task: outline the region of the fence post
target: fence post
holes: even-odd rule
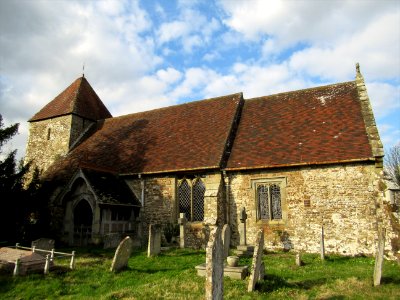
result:
[[[17,249],[19,247],[19,243],[16,243],[15,248]]]
[[[33,246],[32,248],[32,252],[35,253],[36,249],[36,246]]]
[[[13,276],[18,276],[20,272],[20,260],[18,257],[15,262],[15,268],[14,266]]]
[[[75,269],[75,251],[72,251],[72,254],[70,264],[70,269],[73,269],[71,270]]]
[[[49,273],[50,261],[50,257],[47,253],[46,258],[46,260],[44,268],[44,273],[45,275]]]
[[[50,261],[53,261],[54,259],[54,249],[52,249],[51,252]]]

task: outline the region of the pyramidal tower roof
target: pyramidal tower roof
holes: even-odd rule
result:
[[[61,93],[45,106],[30,119],[29,122],[37,121],[51,118],[70,114],[74,114],[87,119],[94,120],[106,119],[112,117],[112,116],[104,104],[98,96],[84,76],[76,79],[76,80]]]

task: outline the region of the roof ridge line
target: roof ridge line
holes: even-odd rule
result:
[[[123,115],[113,117],[105,119],[104,120],[112,119],[116,119],[123,118],[142,113],[147,113],[151,112],[164,110],[169,109],[173,107],[183,106],[184,105],[192,105],[201,102],[217,100],[217,99],[232,96],[236,96],[240,95],[244,100],[243,96],[243,92],[237,92],[239,93],[235,93],[221,96],[203,99],[196,100],[173,105],[156,108],[155,108],[148,110],[140,111]]]
[[[316,90],[324,88],[337,86],[340,85],[352,83],[356,83],[356,80],[352,80],[348,81],[337,83],[328,84],[315,87],[306,88],[295,90],[293,90],[285,92],[281,92],[273,94],[255,97],[247,99],[245,99],[246,101],[250,100],[254,100],[263,99],[267,97],[271,97],[276,96],[293,93],[307,91]]]

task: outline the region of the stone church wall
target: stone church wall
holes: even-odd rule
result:
[[[139,200],[144,202],[144,207],[142,207],[142,226],[143,236],[146,238],[148,234],[148,226],[151,224],[159,224],[164,225],[168,223],[176,224],[179,216],[179,206],[177,202],[177,178],[174,176],[152,176],[139,179],[126,179],[127,183],[132,189]],[[188,247],[200,248],[205,246],[208,234],[208,228],[202,223],[213,223],[224,224],[225,214],[224,198],[222,181],[220,173],[211,173],[201,177],[206,188],[204,200],[204,222],[187,222],[187,234],[186,239]],[[144,201],[140,199],[142,198],[142,186],[144,186]]]
[[[28,143],[26,148],[25,163],[33,161],[34,166],[40,166],[40,169],[44,171],[61,156],[65,155],[69,152],[70,147],[87,127],[94,123],[72,114],[70,115],[62,116],[34,122],[30,122]]]
[[[259,228],[264,227],[266,248],[273,250],[291,249],[310,252],[319,252],[320,246],[321,223],[324,223],[325,239],[325,248],[327,253],[337,253],[345,255],[373,254],[375,250],[377,223],[378,219],[387,229],[387,239],[390,240],[396,237],[396,233],[391,230],[385,214],[382,202],[382,194],[379,190],[379,170],[373,164],[366,164],[336,165],[320,167],[309,167],[252,172],[234,173],[228,174],[230,178],[230,222],[233,230],[232,243],[237,245],[239,241],[237,226],[240,222],[239,213],[242,207],[246,208],[248,216],[247,225],[247,239],[249,244],[254,243],[256,233]],[[266,222],[256,220],[256,197],[251,185],[251,180],[285,178],[287,186],[284,190],[286,201],[282,203],[284,214],[283,223],[270,225]],[[385,249],[390,250],[390,244]]]

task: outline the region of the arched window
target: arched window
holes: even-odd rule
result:
[[[183,179],[178,187],[178,193],[179,213],[185,213],[186,218],[190,221],[203,221],[204,217],[204,202],[205,186],[203,182],[199,179],[191,180]]]
[[[195,183],[192,190],[193,191],[192,210],[192,221],[202,221],[204,218],[204,201],[205,187],[203,183],[199,178]]]
[[[187,180],[186,179],[181,182],[181,183],[178,189],[179,208],[179,212],[181,213],[185,213],[187,219],[191,214],[191,188],[189,185]]]

